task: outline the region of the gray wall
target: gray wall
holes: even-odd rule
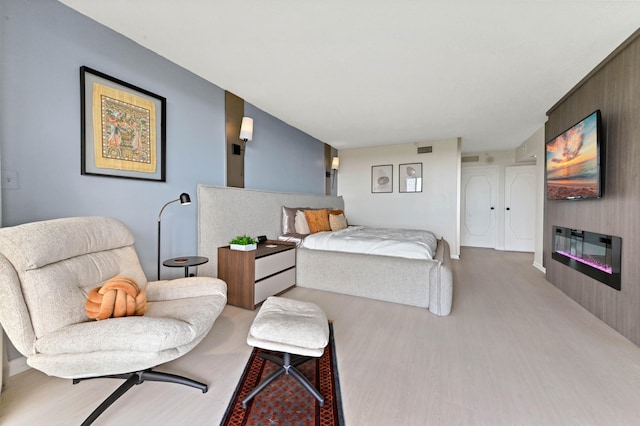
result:
[[[547,279],[579,303],[636,344],[640,344],[640,265],[636,253],[640,243],[640,218],[637,213],[640,209],[640,177],[638,170],[640,163],[640,96],[640,30],[616,53],[604,62],[560,102],[550,110],[546,130],[546,140],[549,140],[597,109],[601,110],[607,148],[605,189],[603,198],[596,200],[564,201],[546,201],[544,231],[544,257]],[[568,227],[604,234],[622,237],[621,291],[617,291],[552,259],[551,238],[553,225]]]
[[[196,184],[201,183],[223,186],[225,182],[225,134],[224,93],[222,89],[53,0],[1,0],[3,14],[1,23],[2,39],[0,78],[1,97],[0,144],[3,169],[18,172],[19,189],[2,189],[3,225],[8,226],[36,220],[76,215],[104,215],[117,217],[127,224],[136,237],[136,247],[148,279],[155,279],[157,214],[165,202],[177,198],[182,191],[190,193],[195,204],[183,207],[176,203],[163,212],[162,258],[191,254],[196,252]],[[80,175],[80,99],[79,68],[82,64],[167,98],[166,183]],[[248,104],[246,113],[254,115],[255,136],[247,151],[247,188],[324,194],[323,143]],[[181,271],[164,268],[163,277],[179,276]],[[282,166],[284,160],[295,159],[290,166]]]

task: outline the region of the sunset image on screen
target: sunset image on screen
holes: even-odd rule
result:
[[[597,114],[594,113],[559,136],[547,143],[546,149],[547,179],[547,196],[551,199],[595,197],[599,195],[598,178],[599,170],[598,166],[597,125]]]

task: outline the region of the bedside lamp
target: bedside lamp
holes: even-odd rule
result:
[[[161,217],[164,210],[168,205],[175,202],[180,201],[181,205],[187,205],[191,204],[190,196],[186,193],[182,193],[177,199],[169,201],[162,207],[158,216],[157,225],[157,232],[158,236],[157,241],[157,280],[160,280],[160,262],[161,264],[160,256],[161,248]]]

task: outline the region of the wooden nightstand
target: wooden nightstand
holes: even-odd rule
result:
[[[295,244],[277,241],[268,241],[258,245],[257,251],[244,251],[232,250],[227,246],[218,248],[218,277],[227,283],[227,303],[233,305],[252,310],[270,296],[282,293],[295,285],[296,273],[295,268],[296,257]]]

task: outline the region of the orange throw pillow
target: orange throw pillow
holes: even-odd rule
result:
[[[305,214],[309,228],[311,234],[324,231],[330,231],[329,217],[327,209],[320,209],[318,210],[305,210]]]
[[[85,308],[87,316],[92,319],[100,320],[113,317],[131,316],[135,315],[139,316],[144,314],[146,310],[146,294],[144,290],[140,290],[137,284],[133,279],[122,276],[117,276],[108,280],[103,286],[95,288],[89,293],[85,304]]]

